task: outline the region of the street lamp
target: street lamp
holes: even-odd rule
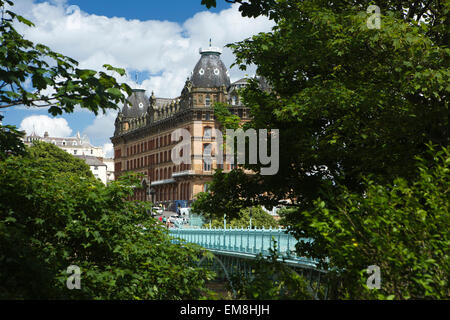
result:
[[[146,197],[145,196],[145,201],[147,201],[147,193],[148,185],[146,180],[144,178],[142,181],[142,187],[145,191]]]
[[[156,193],[156,190],[154,188],[150,188],[149,191],[149,193],[151,196],[152,205],[154,205],[154,197]]]
[[[150,186],[147,182],[145,178],[142,182],[142,187],[145,191],[146,197],[145,196],[145,201],[148,201],[148,195],[151,195],[152,197],[151,202],[152,200],[152,204],[154,204],[154,196],[156,192],[154,188],[150,187]]]

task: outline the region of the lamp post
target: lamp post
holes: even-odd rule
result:
[[[226,214],[224,214],[224,229],[226,229]]]
[[[154,188],[150,188],[149,191],[149,193],[151,196],[152,205],[154,205],[154,197],[156,193],[156,190]]]
[[[144,189],[145,193],[145,201],[147,201],[148,189],[149,186],[148,185],[146,180],[144,180],[146,179],[142,180],[142,188]]]

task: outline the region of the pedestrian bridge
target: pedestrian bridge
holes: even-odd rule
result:
[[[296,255],[295,250],[295,245],[300,241],[311,242],[311,239],[303,239],[297,240],[284,229],[244,229],[194,228],[169,228],[170,235],[177,239],[182,239],[187,242],[197,244],[216,254],[221,255],[232,256],[238,258],[255,259],[260,253],[264,256],[269,255],[271,250],[276,250],[279,260],[287,264],[297,267],[311,269],[316,269],[317,261]]]
[[[210,261],[204,258],[200,260],[199,265],[203,265],[213,270],[217,273],[217,279],[227,280],[230,284],[234,295],[236,294],[232,280],[234,276],[252,278],[254,270],[251,261],[256,259],[259,255],[266,256],[270,255],[272,251],[276,251],[279,261],[288,265],[292,271],[303,276],[307,280],[308,288],[314,299],[327,299],[329,287],[326,278],[326,271],[319,269],[317,261],[299,256],[295,252],[295,246],[300,241],[311,242],[311,239],[301,239],[297,240],[284,229],[250,229],[188,228],[170,228],[169,233],[174,239],[174,243],[183,240],[189,243],[193,243],[197,244],[213,253],[214,259]]]

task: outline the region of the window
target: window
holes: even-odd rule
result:
[[[236,96],[232,96],[232,105],[236,105]]]
[[[210,120],[210,114],[208,111],[205,116],[205,120],[208,120],[206,121]]]
[[[98,170],[98,166],[94,166],[94,170]]]
[[[211,127],[205,127],[204,129],[204,133],[203,135],[204,139],[211,139]]]
[[[93,153],[93,149],[91,149],[90,152],[91,156]]]
[[[66,145],[66,141],[63,141],[62,144],[64,147]]]
[[[74,150],[74,155],[78,154],[77,153],[77,150]]]
[[[212,157],[211,158],[212,150],[212,145],[210,144],[204,144],[203,155],[203,170],[206,171],[211,171]]]
[[[206,95],[205,102],[205,106],[210,106],[211,101],[210,96],[211,95]]]
[[[77,142],[75,140],[72,145],[75,146],[77,145]]]

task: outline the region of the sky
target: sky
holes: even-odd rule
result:
[[[240,41],[260,32],[270,31],[274,24],[265,17],[251,18],[241,17],[238,6],[230,4],[223,0],[217,0],[217,7],[209,10],[201,4],[201,0],[130,0],[126,1],[109,0],[16,0],[12,11],[24,16],[36,25],[32,29],[21,25],[16,28],[29,40],[47,45],[53,50],[73,58],[79,62],[79,67],[100,70],[103,64],[109,64],[126,69],[128,75],[117,80],[128,83],[132,88],[144,88],[148,96],[153,91],[157,97],[173,98],[178,96],[200,56],[198,51],[200,47],[207,47],[211,38],[213,46],[223,47],[229,43]],[[3,110],[3,124],[15,125],[29,134],[33,131],[42,136],[46,130],[50,136],[66,137],[75,136],[78,131],[88,136],[92,144],[103,147],[107,156],[112,157],[113,150],[110,138],[113,134],[117,110],[97,115],[77,107],[75,112],[56,117],[52,117],[45,108],[29,108],[18,106]],[[244,72],[235,67],[229,68],[234,61],[234,57],[230,49],[223,48],[222,60],[229,69],[231,81],[236,81],[247,75],[253,76],[256,68],[252,65]]]

